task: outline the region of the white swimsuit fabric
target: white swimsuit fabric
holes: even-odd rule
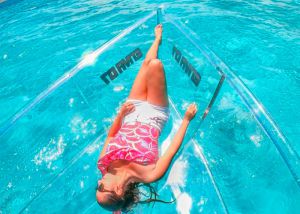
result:
[[[123,121],[124,124],[128,123],[139,122],[143,123],[148,124],[156,128],[161,132],[162,129],[168,119],[169,115],[169,108],[167,107],[159,106],[151,104],[147,101],[138,100],[134,99],[127,99],[127,101],[133,103],[135,107],[135,110],[131,113],[125,116],[124,120]]]

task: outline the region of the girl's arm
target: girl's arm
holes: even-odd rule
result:
[[[150,183],[155,181],[159,179],[164,175],[168,168],[173,158],[179,149],[182,143],[187,129],[190,122],[194,117],[197,111],[196,105],[195,104],[191,104],[188,108],[185,114],[184,118],[180,127],[173,139],[171,144],[164,155],[157,161],[155,169],[145,178],[145,182]]]
[[[108,133],[107,137],[109,138],[110,137],[114,137],[119,130],[122,124],[122,123],[124,116],[121,112],[119,112],[114,120],[114,121],[108,132]]]
[[[106,139],[102,150],[100,154],[100,158],[104,156],[106,151],[107,146],[111,139],[116,135],[120,128],[121,127],[123,118],[128,114],[134,111],[135,109],[134,105],[132,103],[128,102],[124,103],[126,104],[123,104],[120,110],[120,111],[116,117],[112,125],[109,130],[108,135]]]

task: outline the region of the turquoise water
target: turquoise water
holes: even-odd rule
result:
[[[30,213],[45,211],[51,213],[62,212],[93,213],[102,211],[94,202],[93,190],[98,173],[95,165],[100,148],[99,143],[104,137],[105,130],[110,124],[114,114],[111,110],[116,108],[128,92],[134,75],[126,74],[110,87],[100,90],[98,73],[114,63],[113,58],[118,59],[138,46],[145,52],[151,41],[151,28],[152,22],[140,29],[137,39],[132,33],[118,45],[123,48],[123,52],[112,50],[97,60],[97,64],[91,68],[84,70],[52,94],[21,119],[1,137],[1,191],[0,210],[4,213],[17,213],[23,210]],[[197,150],[200,144],[207,159],[229,213],[295,213],[299,208],[300,192],[285,164],[270,140],[256,123],[252,115],[226,81],[214,106],[198,133],[195,142],[188,142],[175,162],[169,176],[157,184],[161,196],[167,200],[179,194],[177,205],[166,205],[156,204],[153,208],[137,207],[136,212],[158,212],[163,208],[170,213],[202,212],[207,213],[223,213],[224,210]],[[30,2],[25,0],[0,3],[0,42],[0,69],[1,75],[0,86],[0,122],[1,126],[21,108],[32,101],[35,97],[63,74],[77,64],[85,53],[94,50],[137,20],[157,8],[158,3],[134,1],[40,1]],[[299,154],[300,148],[297,141],[300,131],[297,122],[300,118],[297,108],[299,101],[299,57],[299,2],[265,2],[210,1],[198,3],[194,1],[166,2],[167,11],[196,32],[210,48],[222,58],[238,75],[266,107]],[[170,95],[175,101],[177,109],[182,113],[186,103],[195,99],[203,106],[209,100],[195,95],[193,86],[187,85],[188,81],[183,75],[180,82],[175,81],[177,77],[169,74]],[[184,42],[174,39],[189,54],[191,59],[200,59],[197,52],[184,46]],[[167,71],[171,72],[172,68],[166,51],[163,49],[161,55]],[[162,140],[166,138],[167,132],[178,123],[174,112]],[[207,84],[207,91],[212,92],[215,85],[215,77],[210,80],[212,89]],[[130,69],[137,71],[138,63]],[[105,95],[113,93],[113,98]],[[170,177],[179,177],[170,181]]]

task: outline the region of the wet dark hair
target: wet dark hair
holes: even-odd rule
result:
[[[132,211],[133,208],[138,204],[147,204],[153,202],[153,207],[155,202],[167,203],[171,203],[175,202],[176,199],[172,201],[165,201],[158,199],[157,198],[158,194],[156,192],[154,187],[153,187],[149,184],[140,183],[134,182],[136,183],[132,183],[128,184],[127,188],[122,198],[117,197],[112,194],[109,195],[110,200],[110,204],[102,204],[98,202],[99,205],[103,208],[110,211],[117,211],[119,210],[126,213]],[[150,192],[150,194],[148,195],[140,191],[139,192],[139,187],[143,187],[141,186],[145,186],[149,188]],[[141,201],[140,200],[140,194],[146,197],[148,196],[149,197],[147,200]]]

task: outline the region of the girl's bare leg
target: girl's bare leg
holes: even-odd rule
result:
[[[152,104],[165,107],[166,106],[168,106],[168,98],[166,81],[165,74],[162,62],[160,60],[156,59],[152,59],[149,64],[147,75],[147,101]]]
[[[149,69],[150,60],[157,59],[157,54],[159,46],[161,41],[162,35],[162,25],[157,25],[155,28],[155,39],[152,44],[146,55],[145,59],[138,73],[134,82],[130,93],[128,97],[130,99],[147,100],[147,92],[148,94],[147,80],[148,76],[147,73]]]

